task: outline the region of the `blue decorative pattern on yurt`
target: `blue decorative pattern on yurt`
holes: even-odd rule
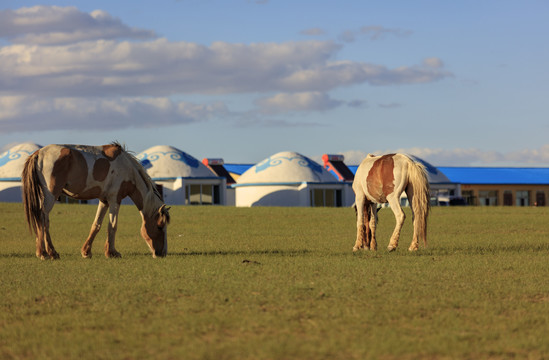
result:
[[[151,164],[160,159],[161,156],[169,156],[169,158],[173,160],[180,161],[193,168],[197,168],[199,165],[199,161],[193,157],[181,151],[170,151],[166,152],[160,151],[149,153],[144,153],[139,156],[139,160],[140,160],[143,166],[148,167],[152,166]]]
[[[279,166],[285,162],[291,162],[296,160],[298,165],[302,167],[306,167],[312,170],[317,173],[322,173],[322,166],[313,162],[309,159],[305,157],[301,156],[286,157],[284,156],[279,156],[277,157],[270,157],[255,166],[255,172],[257,173],[273,167]]]
[[[4,166],[5,165],[11,161],[19,159],[22,156],[29,156],[33,153],[25,150],[18,150],[14,152],[10,150],[7,151],[0,155],[0,167]]]

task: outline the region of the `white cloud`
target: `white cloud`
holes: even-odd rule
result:
[[[41,6],[28,7],[14,10],[0,10],[0,36],[10,39],[15,43],[21,43],[39,45],[69,44],[80,41],[123,38],[140,39],[148,39],[156,37],[153,31],[129,27],[103,10],[97,10],[88,14],[80,11],[75,7]]]
[[[348,43],[354,42],[356,39],[356,31],[346,30],[345,31],[341,33],[338,37],[338,40]]]
[[[367,100],[357,99],[353,99],[355,100],[348,101],[347,104],[349,107],[356,108],[367,108],[368,106],[368,102]]]
[[[366,36],[369,40],[374,41],[386,38],[388,36],[404,37],[408,36],[412,34],[412,30],[407,30],[396,28],[388,28],[381,26],[375,25],[373,26],[364,26],[357,30],[346,30],[341,33],[338,38],[340,41],[348,43],[354,42],[358,37]]]
[[[379,108],[388,109],[392,109],[399,108],[403,106],[401,103],[392,102],[390,103],[379,103],[377,104]]]
[[[0,133],[8,133],[22,130],[33,131],[50,130],[60,128],[68,130],[81,129],[106,130],[133,127],[144,128],[149,127],[181,124],[205,121],[229,113],[222,103],[200,104],[185,102],[175,102],[167,98],[133,98],[127,97],[112,99],[102,99],[66,98],[47,99],[28,97],[0,97]],[[16,118],[12,115],[16,113]]]
[[[0,97],[0,123],[4,119],[15,118],[19,113],[22,108],[22,104],[24,101],[25,96],[7,96],[3,97]]]
[[[380,65],[348,61],[332,61],[340,47],[333,42],[313,41],[278,43],[264,43],[247,45],[218,42],[208,46],[185,42],[169,42],[163,38],[154,41],[138,43],[110,41],[83,42],[67,46],[39,46],[18,44],[0,48],[0,89],[10,89],[9,94],[38,94],[45,93],[56,96],[108,96],[117,95],[130,96],[141,95],[162,96],[179,93],[200,93],[204,94],[225,93],[329,91],[342,86],[366,83],[374,85],[389,85],[433,82],[453,75],[443,69],[421,65],[403,66],[392,70]]]
[[[320,36],[325,34],[325,33],[324,29],[316,27],[315,28],[311,28],[307,29],[301,31],[300,34],[310,36]]]
[[[423,159],[435,166],[517,166],[521,167],[536,166],[549,166],[549,144],[537,149],[526,149],[518,151],[513,151],[505,153],[493,151],[482,150],[474,148],[439,149],[423,148],[408,148],[377,150],[371,152],[372,154],[403,153],[411,154]],[[345,157],[345,163],[349,165],[358,165],[366,156],[368,152],[357,150],[341,152]]]
[[[506,160],[508,161],[517,162],[534,165],[540,164],[544,164],[545,166],[549,166],[549,143],[537,149],[527,149],[513,152],[506,154]]]
[[[327,94],[319,92],[302,92],[300,93],[281,93],[274,96],[257,100],[256,104],[259,108],[261,112],[271,114],[283,112],[308,111],[323,111],[331,109],[341,105],[342,102],[330,98]]]
[[[423,65],[427,67],[434,68],[440,68],[444,67],[444,64],[441,59],[434,57],[430,58],[425,58],[423,61]]]
[[[378,40],[383,38],[388,35],[391,35],[399,37],[404,37],[408,36],[412,34],[412,30],[407,30],[396,28],[386,28],[382,26],[364,26],[360,29],[360,33],[369,36],[370,40]]]
[[[331,99],[328,92],[341,87],[364,84],[384,86],[433,82],[452,76],[437,58],[430,58],[418,65],[406,65],[392,69],[382,65],[336,59],[343,45],[330,41],[308,41],[246,44],[215,42],[208,46],[189,42],[172,42],[155,36],[154,32],[130,27],[102,10],[85,13],[74,7],[37,6],[15,10],[0,10],[0,37],[12,43],[0,48],[0,133],[34,128],[40,129],[46,118],[52,128],[83,127],[145,126],[154,115],[163,123],[181,123],[207,118],[221,111],[230,112],[221,105],[193,105],[185,102],[179,103],[169,100],[170,96],[186,94],[251,94],[255,95],[279,93],[273,97],[256,100],[257,114],[277,114],[283,112],[328,110],[344,104],[351,106],[364,106],[366,102],[359,100],[347,102]],[[362,31],[400,34],[390,29],[379,28]],[[320,33],[320,29],[309,29],[314,33]],[[28,126],[24,121],[30,121],[34,126]],[[247,116],[246,112],[235,115]],[[84,123],[87,118],[95,120]],[[108,123],[109,117],[116,120]],[[120,41],[128,38],[134,41]]]

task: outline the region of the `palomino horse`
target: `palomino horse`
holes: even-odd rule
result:
[[[357,215],[357,238],[353,251],[366,248],[377,251],[377,244],[375,234],[377,222],[377,204],[389,203],[396,219],[396,225],[387,249],[391,252],[397,248],[401,229],[405,219],[405,214],[400,205],[400,197],[403,191],[406,192],[412,211],[413,226],[414,230],[413,237],[409,250],[413,251],[418,249],[418,238],[422,238],[426,247],[427,219],[430,207],[430,190],[425,167],[421,164],[414,161],[404,154],[392,154],[377,156],[369,154],[362,162],[356,172],[353,184],[353,189],[355,193],[355,203]]]
[[[92,256],[91,248],[95,237],[99,231],[105,215],[109,210],[109,222],[105,253],[105,257],[120,257],[121,255],[115,248],[115,235],[117,228],[119,207],[123,198],[129,196],[141,213],[142,219],[141,235],[147,243],[154,257],[167,255],[167,225],[169,221],[169,213],[155,185],[139,162],[118,143],[102,146],[64,145],[49,145],[35,152],[27,159],[22,175],[23,202],[28,225],[36,233],[36,256],[42,259],[49,258],[56,259],[60,257],[53,247],[49,231],[49,215],[57,198],[63,193],[75,199],[99,199],[98,209],[88,237],[81,250],[82,257],[88,258]]]

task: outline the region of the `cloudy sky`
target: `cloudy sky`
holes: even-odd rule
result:
[[[549,21],[549,2],[544,0],[382,1],[358,0],[161,0],[153,2],[132,0],[54,1],[1,0],[0,13],[0,149],[20,142],[101,144],[118,140],[137,153],[153,145],[172,145],[197,158],[222,157],[229,163],[255,163],[279,151],[296,151],[317,160],[324,153],[344,153],[347,164],[358,164],[366,154],[399,151],[415,154],[438,166],[549,166]]]

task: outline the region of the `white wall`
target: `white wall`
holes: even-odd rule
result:
[[[308,204],[304,204],[299,187],[295,185],[266,185],[264,186],[242,186],[236,187],[236,206],[240,207],[263,206],[308,206]]]
[[[0,202],[22,202],[21,189],[21,181],[2,181],[0,184]]]
[[[311,197],[310,192],[314,189],[330,189],[342,191],[342,207],[352,206],[354,202],[354,193],[350,183],[327,184],[311,184],[304,182],[300,184],[288,185],[281,184],[263,185],[235,186],[236,202],[236,206],[242,207],[259,206],[298,206],[307,207],[311,206]]]

